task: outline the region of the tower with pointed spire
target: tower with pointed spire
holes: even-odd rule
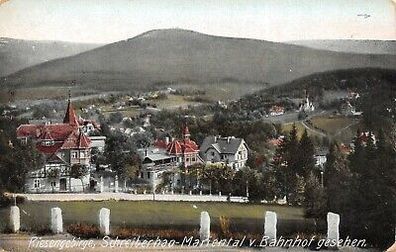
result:
[[[189,129],[187,125],[187,123],[185,123],[183,127],[182,133],[184,141],[189,141],[190,139],[190,134]]]
[[[71,102],[71,93],[69,88],[68,103],[65,115],[63,121],[63,123],[68,124],[74,127],[77,127],[78,129],[79,125],[77,115],[76,115]]]
[[[94,140],[96,145],[104,146],[104,142],[103,138],[95,140],[89,136],[85,134],[84,128],[87,122],[95,122],[78,118],[73,108],[71,100],[71,95],[69,90],[67,109],[62,123],[28,124],[23,124],[18,127],[16,131],[17,137],[23,143],[29,139],[33,141],[37,150],[42,154],[45,159],[43,166],[39,169],[29,172],[26,182],[26,192],[48,192],[71,191],[81,191],[88,186],[90,177],[89,173],[85,174],[82,180],[72,178],[69,173],[70,167],[76,164],[83,165],[89,167],[91,166],[91,150]],[[57,170],[60,176],[56,178],[49,176],[49,171]],[[100,129],[99,126],[94,129]]]

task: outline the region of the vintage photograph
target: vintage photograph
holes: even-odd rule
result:
[[[347,252],[396,251],[396,0],[46,0],[0,0],[0,251],[313,251],[338,250]]]

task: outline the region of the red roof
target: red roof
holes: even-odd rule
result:
[[[17,137],[29,137],[37,141],[36,146],[37,150],[47,155],[52,154],[57,152],[61,149],[80,149],[89,148],[91,143],[90,139],[78,130],[79,125],[77,117],[73,109],[71,102],[69,101],[66,113],[64,119],[63,123],[56,124],[40,125],[26,124],[20,125],[17,129]],[[52,142],[46,142],[46,140],[50,140]]]
[[[167,149],[168,143],[167,145],[166,141],[158,139],[156,141],[155,139],[154,145],[155,147],[163,149]]]
[[[175,140],[168,144],[167,148],[167,152],[172,155],[177,155],[193,153],[197,153],[199,150],[198,146],[194,141],[190,140],[180,141],[182,140]]]
[[[53,140],[63,140],[67,138],[74,129],[76,128],[68,124],[57,124],[41,125],[25,124],[21,124],[17,129],[17,137],[30,137],[34,139],[45,138],[42,138],[44,134],[50,134]]]
[[[73,126],[78,126],[78,119],[73,108],[71,103],[70,100],[69,100],[65,116],[63,122],[63,123],[72,125]]]
[[[46,146],[41,144],[43,143],[39,142],[35,144],[37,145],[36,146],[37,150],[44,154],[48,155],[51,154],[56,153],[61,147],[63,143],[55,143],[52,145]]]
[[[85,136],[82,132],[74,131],[73,131],[65,141],[61,147],[61,149],[78,149],[89,148],[91,142],[89,138]]]

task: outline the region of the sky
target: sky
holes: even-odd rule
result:
[[[57,40],[93,43],[108,43],[130,38],[152,29],[173,28],[187,29],[214,35],[251,38],[275,41],[306,40],[313,39],[374,39],[385,40],[396,39],[396,0],[238,0],[66,0],[0,0],[0,37],[7,37],[34,40]]]

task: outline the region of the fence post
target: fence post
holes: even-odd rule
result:
[[[56,208],[51,208],[51,230],[54,234],[58,234],[63,232],[63,227],[62,210],[58,207],[54,207]]]
[[[340,217],[338,214],[330,212],[328,212],[327,217],[327,239],[330,241],[337,241],[338,244],[339,236],[339,231]],[[337,246],[336,246],[332,248],[337,248]]]
[[[208,240],[210,237],[210,217],[208,213],[209,212],[203,211],[200,216],[200,232],[199,230],[200,235],[200,239],[201,241]]]
[[[106,208],[101,208],[98,215],[99,219],[99,225],[101,234],[105,235],[109,235],[110,233],[110,210]]]
[[[115,181],[114,185],[115,183],[115,188],[114,192],[117,193],[119,192],[119,187],[118,189],[119,185],[118,177],[119,176],[115,175]]]
[[[103,176],[100,177],[100,182],[99,189],[100,193],[104,192],[104,187]]]
[[[276,241],[277,237],[277,214],[274,212],[270,211],[266,211],[265,215],[264,232],[264,236],[268,237],[268,239],[272,241]]]
[[[10,211],[10,227],[13,233],[15,233],[19,231],[20,229],[20,211],[19,207],[15,206],[11,206]]]

